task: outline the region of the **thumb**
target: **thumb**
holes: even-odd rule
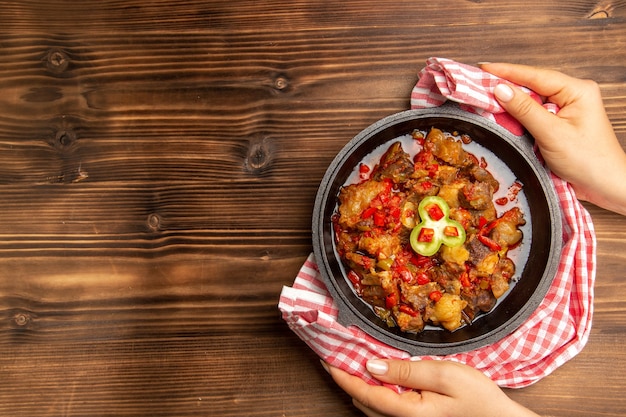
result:
[[[381,381],[419,390],[425,390],[449,396],[455,395],[459,386],[464,386],[466,382],[470,385],[476,383],[476,378],[487,378],[478,371],[451,361],[444,361],[422,360],[418,361],[396,360],[371,360],[366,363],[368,371]]]
[[[553,125],[557,120],[554,115],[548,111],[540,104],[529,95],[515,87],[504,83],[500,83],[494,88],[493,92],[500,105],[512,116],[520,122],[533,136],[541,130],[545,130],[547,126]]]

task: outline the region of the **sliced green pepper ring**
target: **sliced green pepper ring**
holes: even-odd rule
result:
[[[442,244],[451,247],[457,247],[462,245],[466,239],[466,233],[461,224],[454,220],[449,218],[450,208],[443,198],[436,196],[430,196],[423,199],[418,206],[418,212],[421,219],[420,223],[414,227],[410,235],[410,244],[414,251],[423,256],[432,256],[437,252]]]

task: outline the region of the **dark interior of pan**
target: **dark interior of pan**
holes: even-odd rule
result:
[[[329,167],[320,185],[314,207],[312,227],[314,253],[324,281],[339,308],[339,322],[345,326],[354,325],[379,340],[414,355],[443,355],[472,350],[499,340],[518,328],[539,306],[549,288],[556,273],[560,257],[562,236],[560,208],[550,178],[534,154],[532,138],[526,135],[516,136],[500,126],[480,116],[460,110],[456,105],[446,105],[435,109],[411,110],[392,115],[368,127],[352,139],[339,153]],[[432,126],[446,131],[469,134],[473,140],[492,152],[506,164],[522,184],[528,202],[532,227],[531,236],[524,236],[524,244],[531,244],[528,259],[524,265],[517,265],[519,280],[492,311],[483,315],[472,323],[452,332],[432,327],[417,334],[402,332],[396,327],[389,327],[380,320],[369,306],[355,294],[333,244],[334,239],[331,218],[336,208],[338,193],[357,164],[378,146],[417,129],[428,131]]]

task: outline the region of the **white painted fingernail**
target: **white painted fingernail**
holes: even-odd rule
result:
[[[514,92],[511,87],[505,84],[498,84],[494,89],[494,94],[498,100],[503,101],[501,102],[506,102],[510,101],[513,97],[514,96]]]
[[[388,370],[388,366],[386,362],[385,361],[377,360],[368,360],[366,364],[366,367],[368,371],[372,374],[377,375],[382,375],[386,374]]]
[[[321,360],[320,361],[320,362],[323,368],[326,372],[330,374],[330,370],[329,366],[325,361]]]

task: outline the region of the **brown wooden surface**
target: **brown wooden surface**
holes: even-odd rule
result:
[[[289,285],[311,249],[310,218],[317,185],[336,152],[356,133],[379,118],[408,108],[408,95],[427,57],[442,56],[470,63],[500,60],[552,67],[575,76],[592,78],[600,82],[608,111],[622,145],[626,145],[626,1],[352,1],[180,1],[150,0],[22,1],[0,1],[0,416],[358,416],[349,399],[324,373],[315,355],[282,323],[276,306],[282,285]],[[556,416],[621,416],[626,414],[626,320],[624,272],[626,265],[626,218],[590,206],[598,237],[598,263],[594,327],[585,351],[536,385],[508,394],[541,414]]]

